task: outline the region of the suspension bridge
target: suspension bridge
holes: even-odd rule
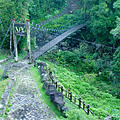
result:
[[[17,62],[18,60],[18,51],[17,47],[19,44],[22,36],[27,36],[27,51],[26,56],[29,56],[29,63],[31,63],[33,58],[33,60],[35,60],[40,56],[49,50],[61,41],[76,31],[86,26],[86,23],[82,20],[79,18],[78,20],[77,14],[75,18],[74,18],[64,25],[57,28],[53,29],[46,28],[41,25],[45,24],[43,22],[38,24],[31,23],[31,25],[28,19],[25,23],[16,23],[14,18],[12,21],[0,46],[1,50],[5,42],[7,35],[10,30],[10,52],[12,53],[10,59],[6,65],[3,74],[1,78],[5,77],[6,72],[8,72],[8,76],[12,76],[12,83],[11,88],[14,82],[15,82],[14,90],[12,94],[13,99],[11,99],[11,103],[14,104],[10,109],[10,110],[7,117],[8,119],[12,119],[16,118],[19,119],[23,118],[27,119],[31,119],[31,118],[36,120],[39,119],[52,119],[54,120],[56,116],[55,115],[51,110],[42,100],[41,95],[38,91],[37,85],[34,80],[34,75],[33,77],[31,72],[30,74],[30,67],[27,63],[25,59],[16,63],[12,63],[13,57]],[[41,32],[45,33],[49,33],[53,35],[51,39],[47,40],[39,41],[41,42],[37,44],[40,45],[37,49],[31,49],[30,39],[36,37],[38,37],[41,33]],[[9,95],[10,88],[9,91],[7,89],[5,95],[3,94],[2,103],[2,104],[7,105],[7,102],[5,102],[4,97],[6,95]],[[14,48],[12,51],[12,39],[14,44]],[[5,107],[4,107],[2,115],[4,116],[5,111]],[[17,41],[17,36],[19,36]],[[46,22],[45,23],[49,22],[49,20]],[[43,44],[40,43],[42,42]],[[20,108],[22,107],[23,109]],[[33,109],[35,108],[36,110]],[[31,113],[32,110],[32,115]]]

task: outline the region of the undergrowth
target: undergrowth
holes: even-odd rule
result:
[[[42,85],[43,87],[43,83],[41,83],[40,76],[38,69],[39,68],[33,67],[31,69],[32,71],[38,86],[43,99],[45,102],[57,116],[58,118],[56,119],[66,120],[66,118],[63,118],[61,113],[50,100],[50,98],[47,94],[46,96],[45,91],[47,90],[43,89]],[[72,103],[66,98],[64,98],[63,101],[65,101],[65,106],[69,106],[71,109],[67,114],[66,112],[67,118],[67,120],[74,120],[72,119],[76,120],[80,120],[78,119],[83,120],[97,120],[97,117],[96,117],[92,115],[87,115],[84,111],[80,109]]]
[[[58,65],[53,64],[50,62],[43,60],[47,63],[48,67],[50,67],[62,85],[67,89],[70,84],[70,88],[72,92],[78,99],[80,96],[85,103],[90,105],[90,109],[95,113],[95,115],[101,119],[103,119],[108,116],[110,115],[114,118],[112,119],[119,120],[120,118],[120,99],[117,99],[107,92],[106,93],[101,91],[96,87],[92,85],[89,84],[89,82],[85,82],[90,80],[94,82],[96,81],[96,74],[92,74],[88,77],[81,77],[75,73],[67,70],[67,69],[61,66],[56,66]]]
[[[6,58],[7,56],[7,54],[5,54],[1,53],[1,50],[0,53],[0,60],[2,60]]]

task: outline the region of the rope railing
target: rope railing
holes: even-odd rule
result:
[[[71,23],[74,22],[74,23],[77,22],[82,19],[78,17],[78,15],[80,13],[81,10],[80,10],[77,15],[75,15],[74,19],[71,20],[69,22],[62,26],[54,29],[45,28],[45,27],[40,28],[41,26],[39,24],[32,24],[33,26],[31,26],[32,29],[37,29],[42,31],[53,31],[53,32],[61,32],[61,31],[65,31],[66,29],[64,27],[65,27]],[[77,21],[75,21],[76,18],[79,18]],[[82,18],[83,19],[83,18]],[[69,27],[69,26],[68,26]],[[63,28],[64,28],[64,29]]]
[[[60,17],[68,12],[68,5],[63,11],[55,16],[52,17],[54,18],[50,18],[38,24],[39,25],[41,26],[44,25],[50,21],[50,20],[54,20],[58,18],[59,17]],[[32,23],[33,23],[33,22],[32,21]]]
[[[82,20],[78,21],[74,24],[70,26],[69,26],[64,29],[59,30],[59,28],[53,29],[46,28],[42,27],[42,29],[38,27],[40,26],[37,27],[36,25],[35,27],[31,26],[31,29],[34,30],[39,31],[43,31],[48,32],[46,31],[59,32],[63,32],[67,30],[72,28],[73,27],[74,27],[79,24],[80,24]],[[60,28],[63,28],[69,24],[70,23],[72,23],[70,22],[68,23],[62,27]],[[72,20],[73,23],[74,20]]]

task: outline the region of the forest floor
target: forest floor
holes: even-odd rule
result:
[[[45,103],[42,98],[39,90],[37,86],[37,84],[31,71],[30,72],[30,67],[33,65],[28,64],[28,61],[26,60],[16,63],[13,63],[12,67],[9,68],[8,73],[7,73],[9,77],[12,76],[16,77],[15,78],[15,82],[13,86],[8,100],[8,104],[7,104],[5,113],[4,118],[8,120],[16,120],[20,119],[27,120],[40,120],[38,119],[47,120],[52,120],[56,119],[56,115],[53,112]]]

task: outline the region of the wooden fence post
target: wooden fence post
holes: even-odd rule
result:
[[[87,115],[89,115],[89,104],[87,107]]]
[[[70,92],[70,101],[72,101],[72,92]]]
[[[67,96],[67,90],[66,92],[66,98]]]
[[[57,88],[57,82],[55,82],[56,86],[56,90]]]
[[[49,71],[49,74],[51,80],[52,78],[52,71]]]
[[[61,86],[61,91],[63,94],[63,86]]]
[[[69,97],[70,86],[69,84],[68,91],[68,99]]]
[[[81,106],[81,97],[77,100],[79,100],[79,109]]]
[[[85,108],[85,103],[83,101],[83,111]]]
[[[74,97],[74,101],[76,104],[76,97]]]

